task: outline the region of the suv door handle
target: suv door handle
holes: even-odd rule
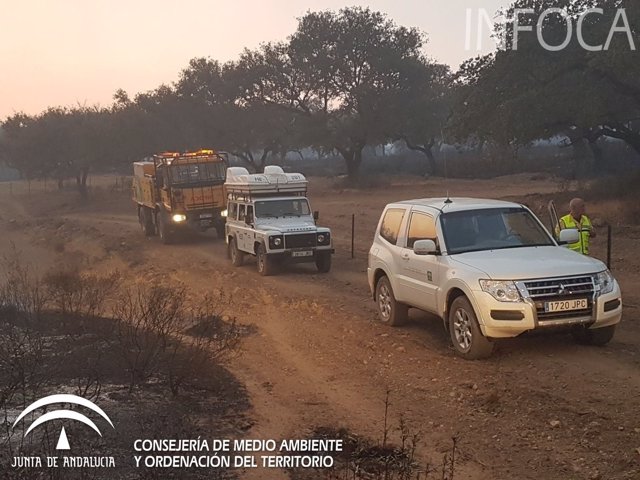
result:
[[[408,253],[406,253],[402,255],[402,259],[405,260],[409,260],[409,258],[410,258]]]

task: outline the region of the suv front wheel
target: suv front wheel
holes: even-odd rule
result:
[[[459,296],[453,301],[449,310],[448,319],[449,332],[454,347],[458,355],[466,359],[471,360],[486,358],[490,356],[494,348],[494,344],[482,334],[477,319],[476,315],[468,299],[463,296]]]
[[[378,310],[379,317],[382,323],[392,326],[400,326],[407,322],[408,314],[408,307],[400,303],[396,300],[388,277],[382,276],[378,281],[376,285],[375,297]]]

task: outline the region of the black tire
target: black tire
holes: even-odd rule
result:
[[[276,266],[273,258],[272,258],[266,253],[266,249],[264,245],[260,244],[257,248],[256,254],[257,266],[258,273],[263,276],[269,276],[275,273]]]
[[[327,273],[330,271],[332,262],[332,256],[330,252],[319,252],[315,258],[315,262],[317,269],[321,273]]]
[[[170,231],[168,223],[169,221],[167,215],[160,211],[157,215],[159,235],[161,239],[163,244],[168,245],[174,243],[174,233]]]
[[[476,315],[468,299],[464,296],[459,296],[453,302],[449,310],[448,318],[448,322],[450,337],[456,352],[459,356],[468,360],[474,360],[486,358],[492,354],[494,347],[494,343],[483,335],[479,326]]]
[[[380,321],[384,324],[392,326],[400,326],[405,324],[408,318],[408,306],[401,303],[396,300],[388,277],[382,276],[378,281],[376,285],[375,298],[378,309],[378,314]]]
[[[139,221],[143,232],[147,237],[154,236],[156,232],[155,226],[153,222],[153,213],[149,208],[145,207],[139,207]]]
[[[224,239],[225,237],[226,232],[225,231],[225,224],[223,223],[221,224],[216,224],[215,227],[216,232],[218,239]]]
[[[242,266],[244,262],[244,252],[240,251],[237,246],[237,242],[235,237],[231,237],[229,244],[229,256],[232,262],[232,265],[238,267]]]
[[[585,327],[578,327],[571,332],[576,342],[586,345],[603,346],[609,343],[612,339],[615,333],[616,325],[609,326],[595,329],[589,329]]]

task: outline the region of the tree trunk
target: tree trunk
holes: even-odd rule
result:
[[[635,131],[628,127],[624,125],[618,124],[613,125],[604,127],[602,130],[602,133],[607,136],[625,141],[633,150],[640,154],[640,132]]]
[[[264,169],[266,165],[267,158],[270,153],[270,151],[269,149],[265,149],[262,154],[260,159],[259,162],[260,171],[264,171]]]
[[[337,148],[338,152],[342,155],[345,161],[347,169],[347,174],[350,182],[354,184],[357,180],[359,175],[359,171],[362,159],[362,151],[365,146],[358,145],[350,148]]]
[[[434,139],[427,141],[420,145],[414,144],[406,138],[404,138],[405,143],[410,150],[419,151],[423,153],[427,157],[427,161],[429,166],[429,172],[424,172],[425,176],[428,173],[435,176],[437,173],[437,165],[435,157],[432,150],[435,143]]]

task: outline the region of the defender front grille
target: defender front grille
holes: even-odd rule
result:
[[[592,316],[595,291],[594,279],[590,276],[580,276],[578,277],[567,277],[526,281],[522,283],[526,291],[525,295],[535,303],[538,320],[542,322],[546,321],[587,317]],[[555,312],[545,312],[545,303],[551,301],[559,301],[577,299],[580,298],[587,298],[587,308],[579,310]]]
[[[317,237],[316,233],[305,233],[303,234],[291,234],[285,235],[284,239],[285,238],[284,242],[285,248],[295,248],[316,247],[317,243]]]

